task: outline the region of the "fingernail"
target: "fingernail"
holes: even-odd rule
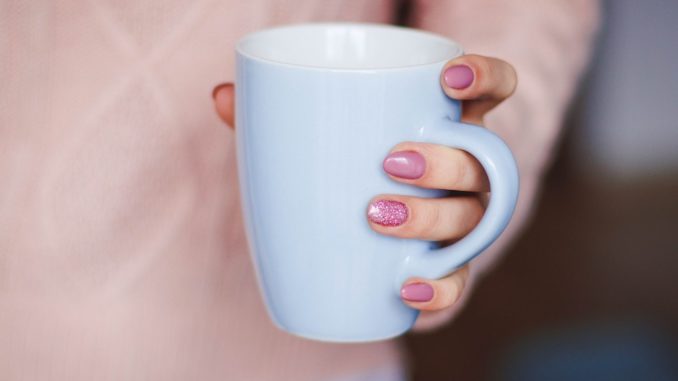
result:
[[[452,66],[445,70],[444,75],[444,80],[448,87],[455,89],[464,89],[470,86],[473,82],[474,78],[474,74],[472,70],[469,66],[465,65],[455,65],[457,66]]]
[[[231,86],[231,83],[222,83],[214,87],[212,94],[213,99],[216,99],[216,95],[218,91],[227,86]]]
[[[433,288],[429,284],[419,282],[421,283],[412,283],[405,286],[401,288],[401,298],[408,301],[417,302],[425,302],[429,301],[433,298],[434,292]]]
[[[425,170],[426,165],[424,157],[416,151],[400,151],[398,152],[393,152],[386,157],[383,163],[384,170],[391,175],[407,179],[416,179],[422,176]]]
[[[408,211],[406,205],[401,202],[390,200],[378,200],[370,204],[368,211],[368,217],[371,221],[380,225],[393,227],[394,226],[398,226],[405,222],[408,216]]]

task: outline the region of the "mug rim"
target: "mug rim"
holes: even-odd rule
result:
[[[268,64],[300,69],[343,72],[368,72],[401,70],[439,65],[464,54],[462,46],[455,41],[434,33],[414,28],[389,24],[352,22],[306,22],[304,23],[287,24],[259,30],[248,34],[239,39],[235,48],[237,54],[246,58]],[[423,63],[398,65],[383,67],[372,67],[368,68],[354,67],[333,67],[329,66],[287,62],[257,55],[246,49],[245,44],[272,32],[295,29],[318,28],[338,28],[336,27],[353,28],[360,28],[364,30],[388,30],[406,33],[421,39],[425,39],[448,45],[454,53],[445,58]]]

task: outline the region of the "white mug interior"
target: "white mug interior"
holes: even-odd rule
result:
[[[463,54],[461,46],[455,42],[434,34],[413,29],[380,24],[342,23],[317,23],[284,26],[265,30],[248,35],[238,43],[236,49],[239,53],[252,58],[280,64],[327,69],[350,70],[371,70],[401,68],[439,63]]]

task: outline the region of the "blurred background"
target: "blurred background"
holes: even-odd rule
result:
[[[618,0],[605,2],[604,26],[599,38],[594,61],[571,108],[560,153],[546,181],[538,210],[526,232],[513,246],[499,266],[480,283],[463,313],[441,332],[408,336],[407,342],[414,359],[414,380],[678,380],[678,25],[678,0]]]

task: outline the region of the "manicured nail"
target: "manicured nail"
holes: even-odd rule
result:
[[[405,222],[408,216],[408,211],[406,205],[401,202],[390,200],[378,200],[370,204],[368,211],[368,217],[371,221],[380,225],[393,227],[394,226],[398,226]]]
[[[426,165],[424,157],[416,151],[401,151],[397,152],[393,152],[386,157],[383,163],[383,167],[386,172],[394,176],[409,179],[416,179],[422,176],[425,170]]]
[[[216,95],[218,91],[219,91],[223,88],[228,86],[232,86],[232,84],[230,83],[222,83],[216,86],[215,86],[212,92],[212,95],[213,99],[216,99]]]
[[[433,298],[434,294],[434,290],[428,283],[412,283],[405,286],[401,288],[401,298],[413,302],[425,302],[429,301]]]
[[[444,75],[444,80],[448,87],[455,89],[464,89],[470,86],[473,82],[474,78],[474,74],[472,70],[469,66],[463,65],[455,65],[457,66],[452,66],[445,70]]]

